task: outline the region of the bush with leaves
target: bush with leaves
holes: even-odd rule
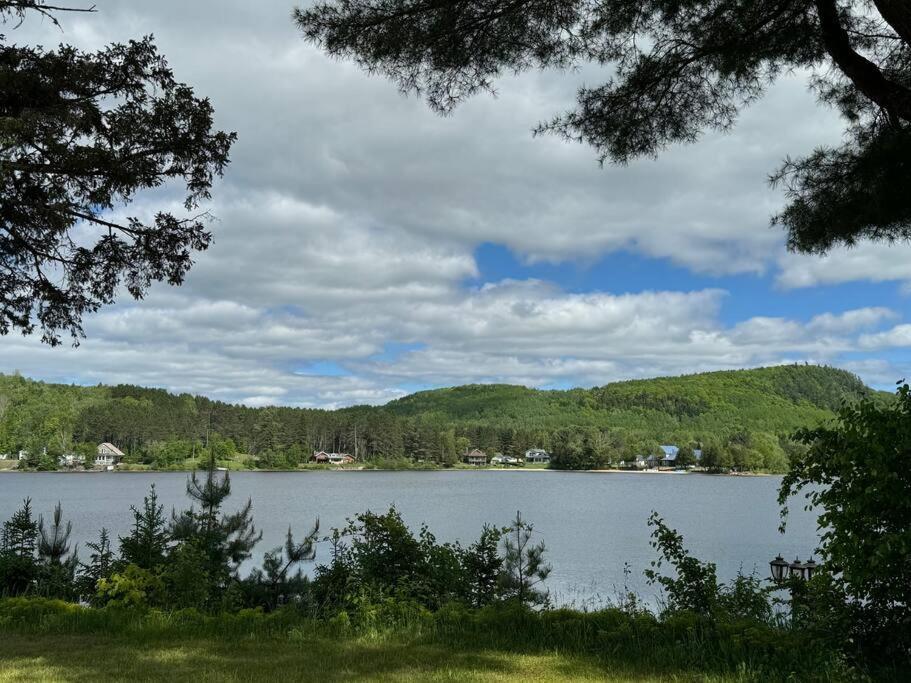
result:
[[[788,498],[804,491],[809,505],[820,511],[821,552],[825,569],[832,577],[833,589],[842,592],[855,614],[851,637],[867,642],[867,652],[911,660],[911,524],[911,470],[908,465],[911,454],[911,389],[905,383],[898,388],[895,401],[886,403],[872,399],[842,406],[834,425],[798,432],[798,437],[807,447],[806,451],[796,454],[779,490],[784,529]]]
[[[125,567],[122,571],[114,573],[109,577],[98,580],[95,602],[111,608],[138,609],[143,609],[164,604],[164,584],[157,574],[132,564]]]
[[[682,535],[668,526],[656,512],[652,512],[647,524],[653,528],[651,545],[659,552],[659,556],[645,572],[649,584],[659,584],[664,590],[667,601],[666,612],[670,614],[679,613],[690,613],[715,620],[745,620],[766,623],[772,618],[772,609],[768,591],[757,577],[739,574],[729,586],[718,582],[715,563],[701,561],[691,555],[685,548]],[[674,576],[665,576],[658,571],[666,563],[674,569]]]
[[[436,608],[451,600],[464,599],[467,593],[462,566],[463,551],[458,544],[438,543],[427,527],[423,526],[415,537],[393,505],[384,515],[367,511],[349,520],[347,526],[333,535],[334,549],[332,566],[318,568],[315,585],[318,603],[339,605],[344,601],[338,593],[332,594],[328,589],[330,583],[335,590],[344,590],[348,600],[360,595],[380,597],[393,596],[415,601],[429,608]],[[342,543],[342,538],[348,539],[348,544]]]
[[[465,579],[467,591],[467,602],[476,607],[482,607],[492,603],[499,597],[500,589],[500,574],[503,568],[503,558],[499,553],[499,547],[501,539],[508,529],[501,529],[485,524],[478,540],[466,549],[462,561],[462,569]]]

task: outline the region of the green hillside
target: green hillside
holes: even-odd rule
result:
[[[130,385],[83,387],[36,382],[17,376],[0,376],[0,453],[49,451],[43,460],[33,454],[27,465],[50,468],[56,461],[54,455],[73,450],[89,453],[101,440],[118,444],[136,466],[187,467],[211,451],[225,462],[242,453],[244,465],[271,468],[297,467],[316,449],[356,453],[361,461],[414,460],[451,465],[468,446],[519,455],[532,446],[553,450],[558,467],[599,467],[631,455],[655,452],[659,443],[699,446],[717,444],[724,457],[744,469],[782,469],[792,444],[787,437],[797,428],[814,426],[831,417],[839,403],[871,392],[855,375],[833,368],[805,364],[620,382],[590,389],[547,391],[507,385],[470,385],[419,392],[379,407],[358,406],[335,411],[278,407],[252,408]]]
[[[442,419],[461,423],[510,424],[531,421],[544,426],[555,427],[578,424],[608,428],[656,430],[656,424],[669,431],[683,426],[698,430],[719,430],[723,434],[740,428],[779,432],[813,424],[829,417],[842,400],[858,397],[870,392],[858,377],[844,370],[814,365],[788,365],[764,368],[703,373],[691,375],[619,382],[587,390],[545,391],[510,385],[470,385],[419,392],[386,404],[389,410],[400,416],[436,415]]]

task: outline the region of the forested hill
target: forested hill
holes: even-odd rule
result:
[[[504,384],[469,385],[418,392],[386,404],[387,409],[401,416],[435,416],[456,422],[523,423],[529,419],[552,427],[580,423],[609,427],[637,424],[644,418],[651,422],[715,426],[721,424],[768,430],[786,429],[806,425],[808,420],[830,415],[845,398],[854,398],[871,392],[857,376],[840,369],[815,365],[788,365],[753,369],[711,372],[680,376],[618,382],[591,389],[549,391]]]
[[[809,365],[783,366],[621,382],[591,389],[548,391],[505,385],[471,385],[416,393],[380,407],[359,406],[335,411],[276,407],[254,408],[223,403],[200,397],[126,385],[86,387],[51,384],[0,374],[0,454],[24,449],[34,453],[48,449],[49,456],[72,450],[90,452],[98,442],[109,441],[119,445],[134,462],[174,468],[210,449],[223,459],[237,452],[254,456],[246,461],[265,467],[295,466],[316,449],[357,453],[361,459],[401,457],[452,463],[467,446],[518,454],[535,445],[563,455],[563,463],[578,461],[566,453],[586,453],[585,465],[611,462],[626,455],[653,452],[660,443],[703,445],[710,442],[764,454],[762,462],[780,467],[788,446],[786,437],[797,428],[815,425],[831,417],[840,402],[870,392],[856,376],[839,369]]]

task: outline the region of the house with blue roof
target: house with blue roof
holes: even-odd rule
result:
[[[659,447],[663,454],[660,461],[661,466],[670,467],[675,466],[675,462],[679,451],[679,447],[675,445],[661,445]]]

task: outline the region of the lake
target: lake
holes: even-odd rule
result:
[[[687,548],[698,558],[716,562],[720,579],[731,579],[739,569],[767,577],[769,559],[780,553],[789,560],[798,555],[804,561],[818,543],[815,515],[804,511],[802,499],[792,501],[787,534],[779,535],[776,493],[781,477],[736,477],[693,474],[603,473],[540,471],[456,471],[414,472],[349,471],[345,472],[232,472],[232,495],[226,509],[233,510],[251,497],[256,525],[264,534],[255,554],[258,562],[264,552],[281,544],[289,526],[302,537],[319,516],[322,534],[363,510],[384,511],[393,503],[413,529],[425,522],[440,541],[475,541],[484,522],[506,525],[518,510],[535,526],[535,534],[546,543],[553,571],[547,585],[558,603],[597,604],[614,597],[624,585],[624,563],[631,568],[627,585],[651,602],[657,590],[647,585],[641,573],[656,555],[649,544],[648,516],[653,509],[684,535]],[[32,498],[34,511],[49,517],[57,500],[63,504],[65,518],[73,522],[73,539],[83,547],[104,525],[114,536],[126,533],[131,523],[130,504],[138,506],[153,481],[166,509],[186,507],[185,485],[187,473],[155,473],[10,473],[0,475],[0,519],[8,519],[26,495]],[[327,560],[328,544],[321,543],[316,562]]]

